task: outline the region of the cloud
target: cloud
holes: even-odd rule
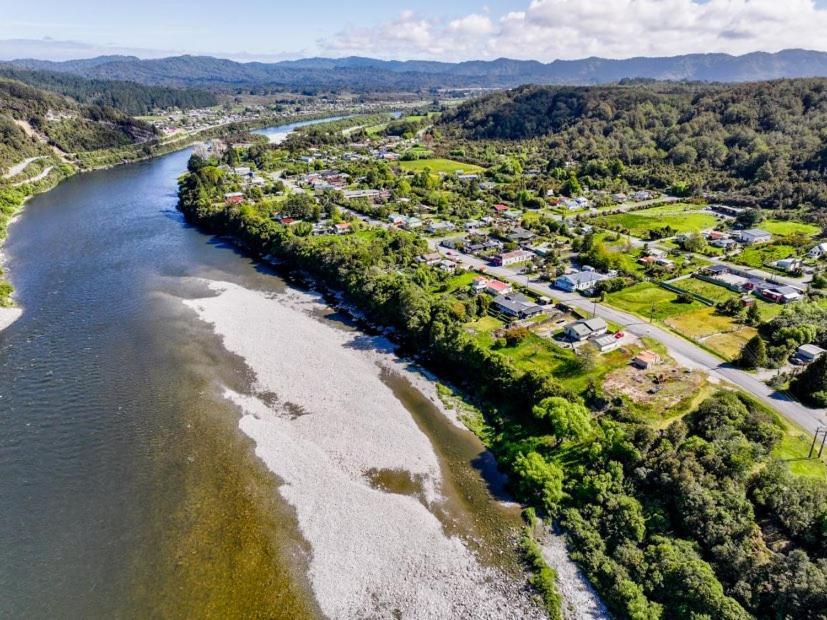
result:
[[[827,8],[820,8],[813,0],[625,0],[532,0],[523,8],[493,19],[485,6],[480,12],[446,20],[424,17],[406,10],[396,19],[370,27],[351,27],[318,44],[323,52],[335,55],[357,54],[386,58],[428,58],[444,60],[505,57],[546,60],[581,58],[591,56],[622,58],[637,56],[666,56],[689,53],[718,52],[741,54],[757,50],[776,51],[786,48],[827,49]]]

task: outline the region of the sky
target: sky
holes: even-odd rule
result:
[[[117,53],[156,57],[186,53],[211,55],[241,60],[276,60],[313,56],[337,57],[355,55],[389,59],[429,59],[451,61],[505,57],[546,61],[594,56],[617,58],[708,52],[744,53],[795,48],[827,50],[827,0],[458,0],[350,1],[334,0],[285,1],[249,0],[238,2],[223,0],[72,0],[0,0],[0,59],[31,57],[59,60]]]

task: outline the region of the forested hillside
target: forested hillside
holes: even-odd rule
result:
[[[603,177],[615,175],[619,169],[630,182],[664,188],[676,185],[694,193],[713,192],[741,203],[757,202],[769,207],[808,203],[827,208],[827,79],[803,79],[728,85],[674,84],[636,82],[622,85],[597,87],[523,87],[473,100],[444,115],[439,130],[471,145],[482,140],[525,141],[551,170],[574,160],[578,165],[578,173],[597,186]]]
[[[104,107],[111,107],[130,115],[146,115],[157,109],[181,108],[186,109],[215,106],[218,102],[216,96],[212,93],[196,90],[142,85],[134,82],[96,79],[89,79],[67,73],[48,71],[33,71],[0,65],[0,77],[12,79],[52,92],[71,97],[79,102]]]
[[[122,146],[143,141],[154,136],[154,131],[151,126],[136,120],[113,108],[79,104],[69,98],[35,88],[14,80],[0,78],[0,172],[4,172],[12,166],[30,157],[55,155],[54,147],[65,154]]]

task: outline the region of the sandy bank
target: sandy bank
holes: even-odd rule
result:
[[[18,307],[0,307],[0,333],[21,317],[22,313],[22,309]]]
[[[431,444],[400,401],[383,382],[374,339],[358,333],[339,330],[311,316],[319,306],[314,297],[295,292],[273,297],[228,283],[209,282],[215,296],[185,302],[223,338],[226,349],[244,358],[256,376],[255,395],[225,392],[244,412],[239,427],[256,442],[258,455],[283,482],[279,492],[296,510],[299,526],[312,548],[309,578],[322,611],[330,617],[481,618],[524,618],[543,617],[523,591],[497,570],[481,565],[459,537],[448,536],[433,510],[441,503],[442,472]],[[381,471],[408,478],[411,493],[392,493],[374,487],[372,474]]]

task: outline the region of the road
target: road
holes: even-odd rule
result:
[[[505,268],[492,266],[480,259],[440,247],[436,241],[428,240],[432,248],[459,261],[470,269],[481,270],[500,279],[524,286],[539,295],[548,297],[621,326],[623,330],[640,337],[649,337],[663,344],[671,355],[680,363],[705,370],[714,379],[731,383],[751,394],[810,433],[814,433],[817,427],[827,424],[825,409],[816,410],[805,407],[787,395],[776,391],[751,374],[722,361],[717,357],[680,336],[636,316],[572,293],[567,293],[552,287],[548,283],[539,282]]]
[[[688,367],[706,371],[713,380],[729,382],[747,392],[811,434],[820,426],[827,426],[827,410],[807,408],[788,395],[772,389],[757,377],[735,367],[678,335],[629,313],[624,312],[573,293],[568,293],[505,268],[493,266],[478,258],[439,246],[440,239],[427,239],[430,249],[462,263],[466,268],[492,275],[502,280],[526,287],[538,295],[547,297],[621,326],[623,330],[639,337],[648,337],[662,344],[676,361]],[[368,223],[386,228],[392,227],[389,223],[377,220],[344,207],[340,209]]]
[[[8,171],[3,175],[3,178],[11,178],[23,172],[28,166],[30,164],[38,160],[43,158],[38,156],[29,158],[10,167]]]

